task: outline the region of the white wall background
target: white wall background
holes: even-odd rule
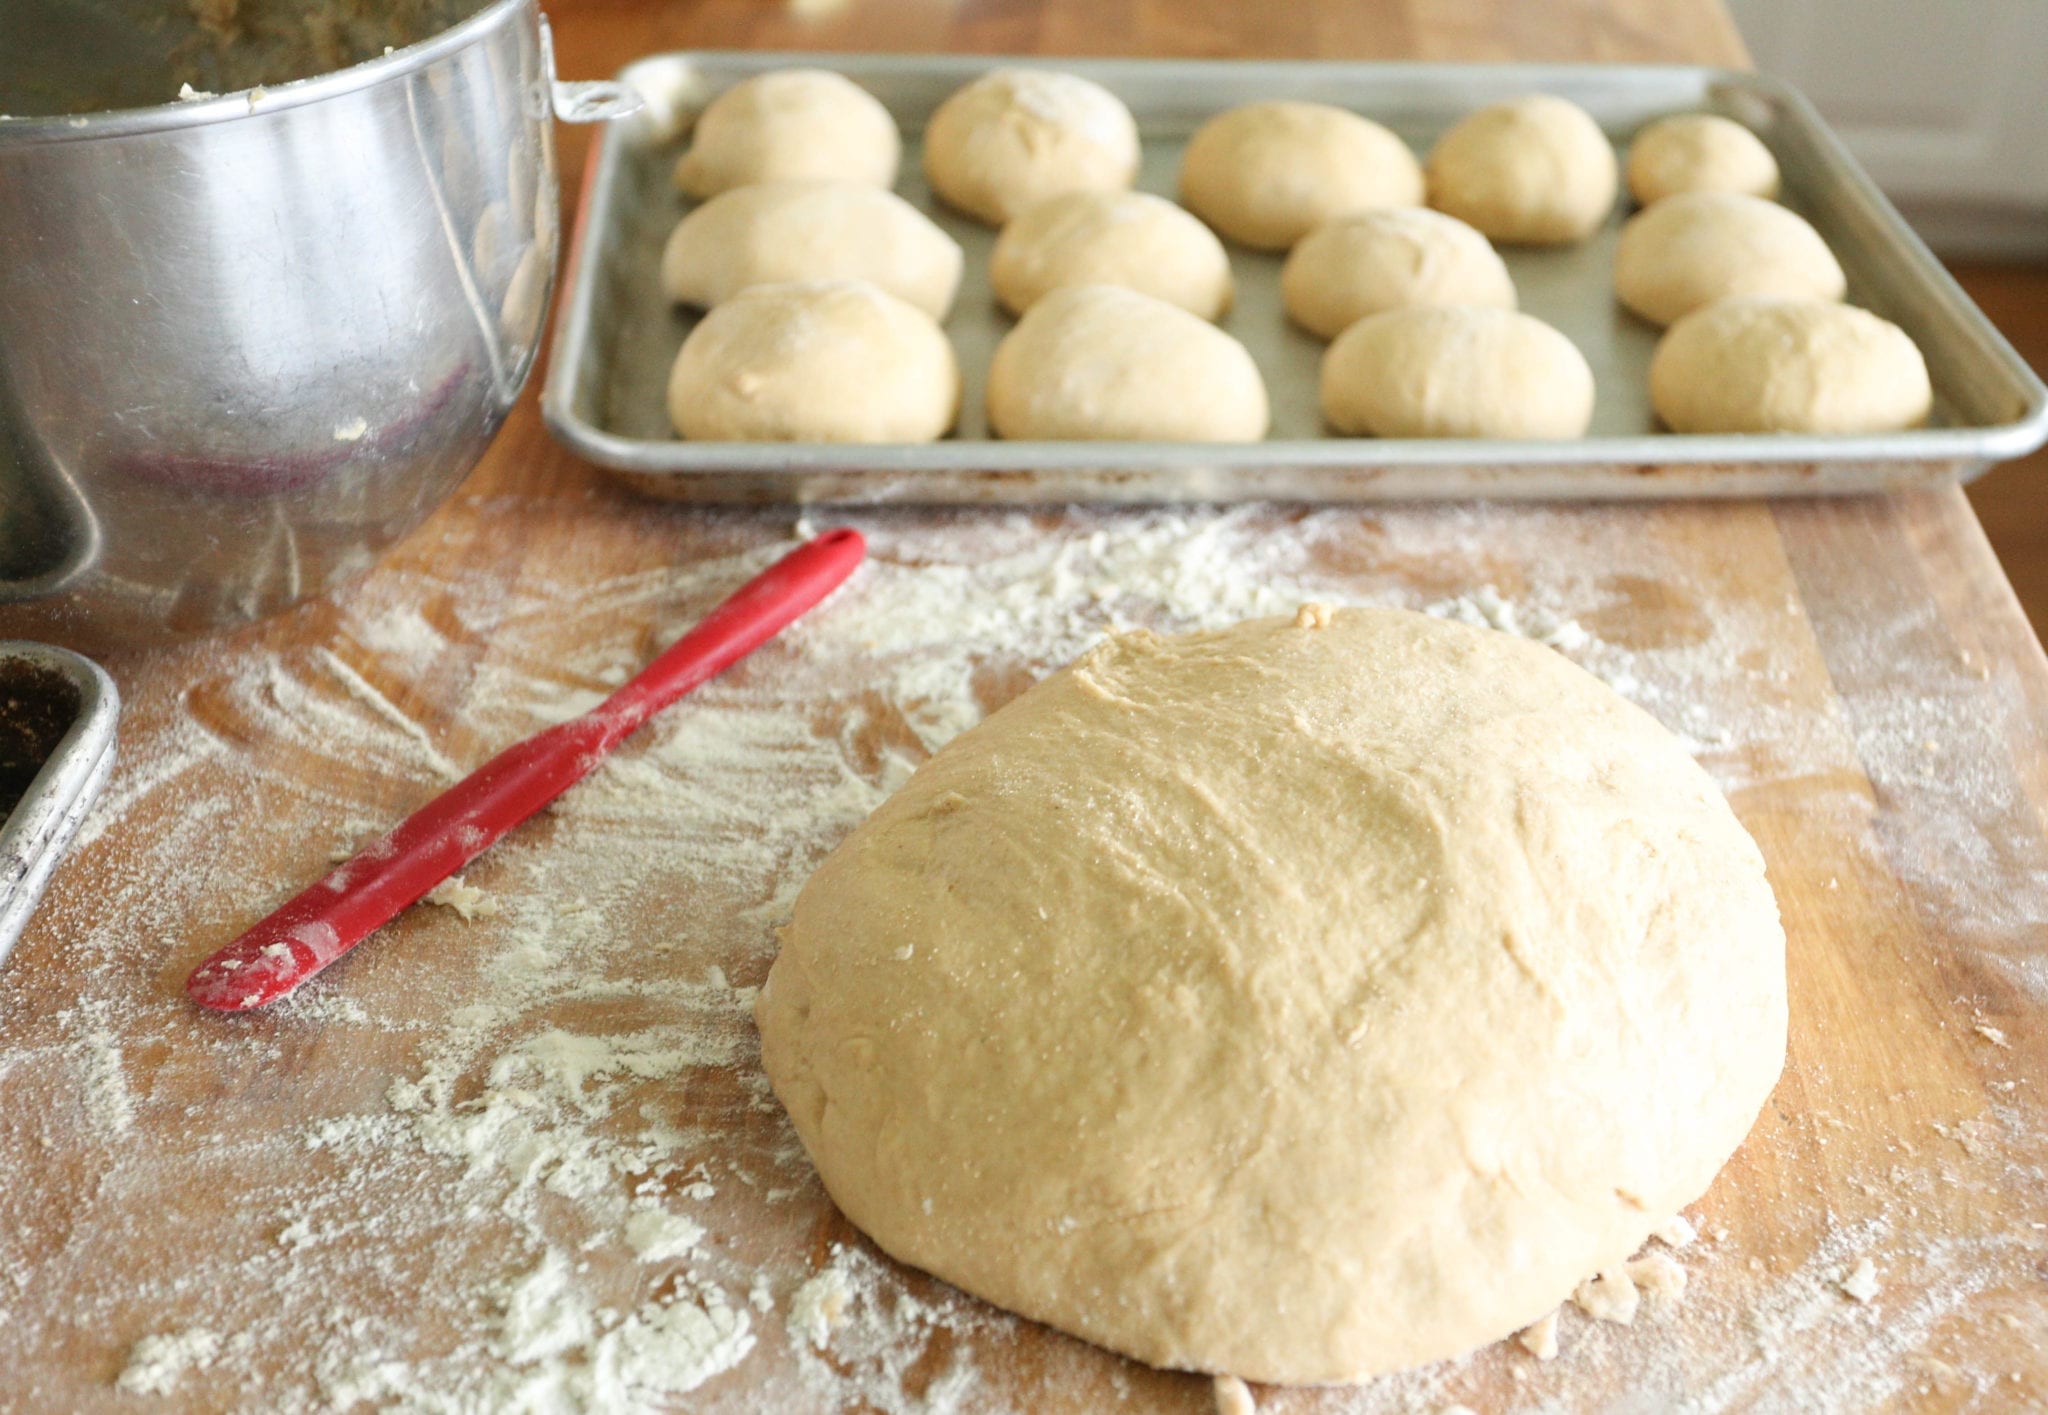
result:
[[[1812,99],[1886,191],[1937,247],[1962,252],[2048,254],[2048,0],[1730,0],[1730,6],[1760,69],[1791,81]]]

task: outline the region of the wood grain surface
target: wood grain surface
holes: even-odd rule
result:
[[[512,966],[540,894],[605,913],[613,990],[525,1000],[522,1026],[596,1030],[653,1009],[711,968],[756,985],[773,948],[758,908],[807,863],[778,858],[760,879],[706,878],[654,822],[590,811],[535,822],[471,874],[512,907],[495,921],[416,910],[324,977],[311,1004],[256,1018],[199,1017],[178,992],[188,968],[323,868],[335,840],[418,806],[445,777],[535,726],[493,683],[601,691],[591,654],[632,663],[730,588],[747,554],[788,537],[789,515],[688,510],[635,499],[549,442],[529,392],[464,490],[355,588],[227,639],[111,661],[127,702],[120,774],[0,982],[0,1410],[145,1409],[112,1385],[142,1338],[206,1326],[222,1354],[167,1381],[161,1408],[319,1409],[404,1404],[404,1381],[374,1376],[380,1360],[454,1387],[509,1358],[483,1331],[507,1281],[535,1264],[535,1229],[448,1150],[385,1162],[378,1147],[401,1132],[403,1086]],[[1789,935],[1793,1033],[1786,1075],[1750,1140],[1700,1206],[1686,1302],[1626,1329],[1569,1319],[1563,1356],[1541,1366],[1512,1345],[1358,1390],[1258,1392],[1262,1410],[2028,1409],[2048,1398],[2048,666],[1959,492],[1823,503],[1204,513],[859,513],[898,584],[934,565],[973,583],[989,539],[1053,548],[1230,532],[1232,553],[1296,568],[1342,594],[1419,605],[1485,586],[1577,619],[1622,687],[1693,738],[1767,856]],[[1713,0],[1245,4],[1222,0],[670,4],[558,0],[551,8],[563,75],[597,77],[650,50],[718,46],[1224,56],[1744,61],[1739,37]],[[939,1314],[894,1382],[797,1380],[800,1352],[783,1330],[792,1277],[859,1243],[810,1179],[763,1192],[731,1175],[801,1170],[780,1114],[761,1104],[740,1016],[729,1054],[623,1092],[609,1115],[687,1132],[718,1192],[699,1207],[718,1252],[704,1263],[742,1301],[747,1267],[776,1274],[750,1355],[673,1404],[685,1410],[945,1409],[942,1374],[973,1373],[952,1409],[1046,1411],[1211,1409],[1207,1381],[1142,1369],[882,1265],[877,1292]],[[871,685],[825,680],[802,650],[776,645],[663,740],[684,746],[763,702],[839,722]],[[595,1233],[574,1250],[580,1273],[628,1309],[664,1280]],[[1015,693],[1040,664],[991,655],[974,684],[985,707]],[[654,1167],[634,1192],[682,1207],[688,1172]],[[1087,610],[1087,583],[1028,582],[1058,612]],[[432,629],[432,653],[368,630],[410,614]],[[1880,1289],[1860,1304],[1837,1285],[1865,1257]],[[705,760],[704,789],[721,773],[774,770],[739,756]],[[451,1104],[499,1082],[485,1052]],[[583,135],[563,132],[564,181],[573,197]],[[901,722],[870,734],[916,753]]]

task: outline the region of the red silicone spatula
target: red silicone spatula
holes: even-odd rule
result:
[[[204,1008],[235,1011],[258,1007],[287,995],[594,769],[611,748],[659,711],[754,650],[828,595],[853,572],[865,553],[861,534],[844,528],[826,532],[801,546],[740,589],[594,710],[510,747],[201,964],[187,979],[187,994]]]

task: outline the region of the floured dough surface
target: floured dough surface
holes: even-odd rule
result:
[[[1340,434],[1416,438],[1576,438],[1586,434],[1595,404],[1595,380],[1584,356],[1564,334],[1529,315],[1498,307],[1424,307],[1395,308],[1360,320],[1345,329],[1325,352],[1319,376],[1319,398],[1326,421]]]
[[[1429,204],[1470,224],[1494,241],[1516,244],[1563,244],[1584,240],[1605,221],[1615,202],[1619,179],[1614,151],[1594,119],[1576,104],[1555,95],[1535,94],[1490,105],[1470,114],[1442,135],[1426,160]]]
[[[1281,100],[1240,105],[1207,121],[1192,135],[1178,177],[1182,197],[1191,210],[1228,238],[1255,249],[1285,250],[1324,221],[1360,210],[1420,205],[1425,191],[1420,166],[1406,145],[1386,127],[1347,110],[1321,103]]]
[[[960,405],[961,379],[951,346],[937,324],[926,313],[867,282],[841,280],[752,285],[710,310],[686,338],[672,368],[666,397],[672,422],[681,437],[717,441],[927,442],[950,430]]]
[[[1063,193],[1034,204],[1004,226],[991,254],[990,281],[1003,307],[1019,315],[1050,290],[1086,284],[1115,284],[1167,301],[1210,321],[1219,318],[1230,305],[1234,285],[1228,258],[1216,236],[1197,219],[1173,203],[1149,193],[1084,191]]]
[[[1291,319],[1318,336],[1330,340],[1361,318],[1398,307],[1467,305],[1515,309],[1518,295],[1502,259],[1481,233],[1452,217],[1422,208],[1392,208],[1344,216],[1318,227],[1292,249],[1282,269],[1283,302]]]
[[[1257,364],[1238,340],[1181,307],[1116,285],[1084,285],[1056,289],[1034,303],[998,346],[990,364],[986,404],[990,425],[997,435],[1008,439],[1242,442],[1262,439],[1271,420],[1268,398]]]
[[[826,69],[775,70],[743,81],[714,98],[697,118],[689,147],[677,163],[674,181],[688,195],[702,199],[751,183],[785,180],[837,180],[887,188],[894,182],[902,147],[894,120],[881,102],[844,76]]]
[[[1761,857],[1704,772],[1656,721],[1548,648],[1500,633],[1393,610],[1339,609],[1169,639],[1138,632],[1109,641],[944,747],[827,859],[803,890],[757,1008],[767,1072],[836,1203],[888,1252],[985,1298],[1147,1362],[1276,1382],[1341,1382],[1465,1351],[1526,1327],[1570,1297],[1583,1276],[1623,1264],[1664,1218],[1700,1194],[1746,1133],[1779,1074],[1785,1039],[1784,941]]]
[[[1821,236],[1804,218],[1784,207],[1758,197],[1721,192],[1695,192],[1671,196],[1634,215],[1624,225],[1615,248],[1614,279],[1617,297],[1631,310],[1652,323],[1667,324],[1716,301],[1741,295],[1840,300],[1846,292],[1845,272]]]
[[[1629,145],[1625,174],[1632,196],[1644,207],[1681,192],[1720,191],[1770,199],[1779,195],[1780,169],[1771,151],[1754,132],[1728,118],[1708,113],[1689,113],[1658,119],[1638,131]]]
[[[1649,376],[1652,404],[1659,418],[1675,432],[1856,434],[1902,430],[1926,422],[1932,407],[1932,388],[1925,360],[1911,338],[1897,326],[1868,311],[1828,301],[1756,297],[1725,300],[1689,314],[1667,329],[1653,356]]]
[[[1141,148],[1134,119],[1121,101],[1101,85],[1072,74],[1045,69],[1021,68],[991,71],[952,94],[933,113],[925,133],[923,168],[934,191],[949,205],[988,224],[1000,226],[1040,200],[1068,190],[1127,190],[1137,174]]]
[[[685,305],[712,306],[753,285],[824,279],[863,279],[943,320],[950,309],[960,281],[963,259],[960,245],[921,212],[891,191],[852,182],[798,181],[753,184],[726,192],[695,208],[680,221],[665,245],[660,272],[664,294]]]

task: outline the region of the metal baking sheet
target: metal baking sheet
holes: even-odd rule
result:
[[[69,650],[23,641],[0,641],[0,692],[9,696],[8,710],[30,715],[38,706],[67,718],[67,724],[48,747],[41,766],[0,821],[0,962],[4,962],[76,831],[110,775],[115,759],[119,696],[112,679],[94,663]]]
[[[1635,498],[1853,493],[1964,481],[2048,438],[2048,391],[1940,266],[1796,91],[1758,75],[1694,67],[1441,65],[1154,61],[768,53],[676,53],[636,61],[619,76],[649,100],[641,114],[601,132],[582,195],[542,410],[563,444],[658,496],[697,500],[983,502],[1491,498]],[[1502,249],[1525,310],[1561,329],[1588,356],[1599,394],[1589,437],[1567,442],[1337,438],[1321,425],[1315,382],[1323,345],[1285,320],[1277,284],[1281,257],[1229,247],[1239,294],[1223,327],[1248,346],[1265,375],[1274,413],[1269,439],[1249,445],[1001,441],[989,437],[982,411],[983,378],[995,344],[1013,323],[991,297],[986,268],[995,232],[938,204],[920,175],[920,138],[929,113],[956,87],[997,65],[1055,67],[1088,76],[1118,94],[1132,108],[1145,143],[1139,187],[1171,197],[1186,138],[1212,114],[1253,99],[1288,97],[1337,103],[1389,125],[1421,153],[1455,120],[1485,103],[1537,90],[1563,95],[1587,108],[1621,149],[1640,125],[1668,113],[1710,110],[1742,121],[1769,144],[1783,169],[1786,203],[1816,225],[1849,273],[1849,299],[1901,324],[1927,355],[1937,401],[1929,427],[1880,436],[1707,436],[1658,433],[1647,403],[1646,371],[1659,331],[1626,313],[1612,296],[1611,255],[1626,203],[1594,238],[1574,248]],[[878,96],[899,119],[907,147],[897,191],[959,240],[967,254],[962,290],[948,324],[967,385],[958,433],[936,444],[717,443],[680,441],[669,428],[663,397],[669,366],[695,318],[664,300],[656,278],[661,245],[689,206],[669,178],[693,117],[719,91],[760,71],[795,66],[835,68]]]

